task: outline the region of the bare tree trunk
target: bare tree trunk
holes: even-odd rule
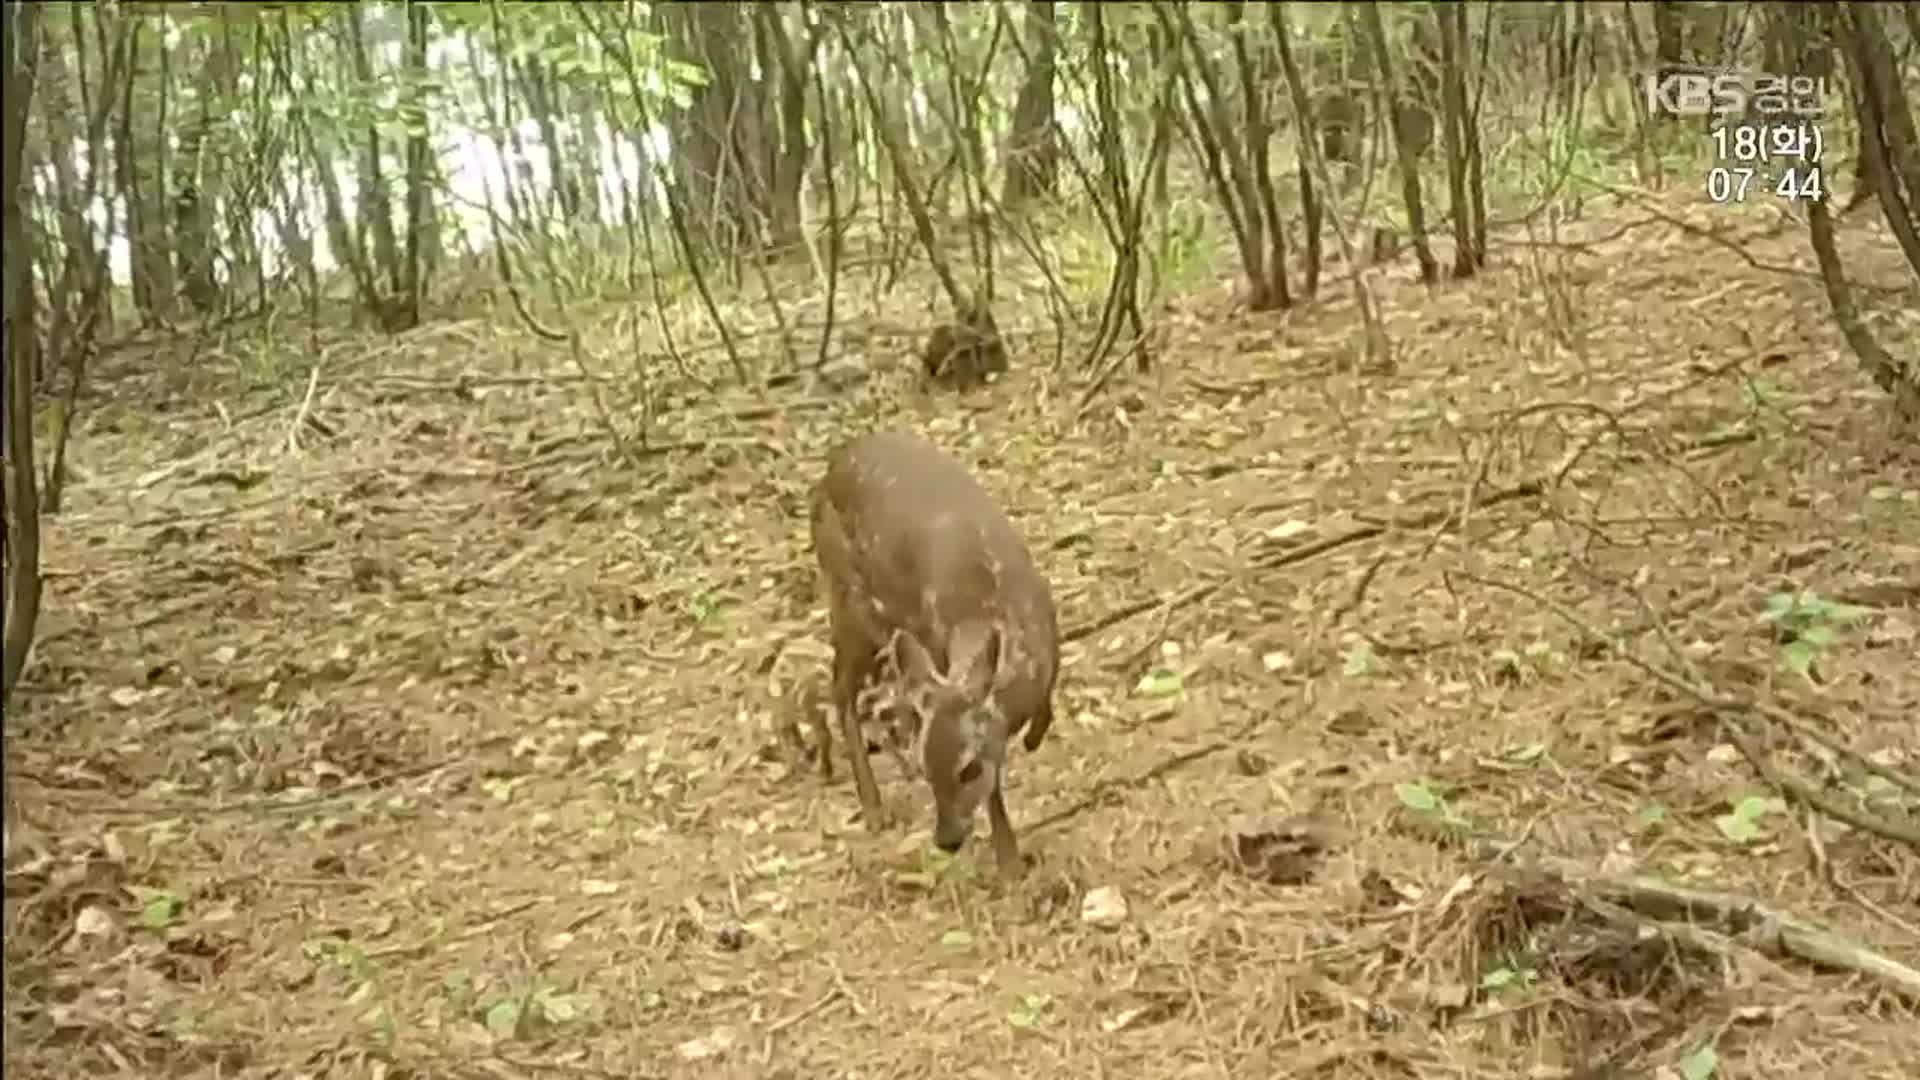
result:
[[[1884,149],[1899,121],[1885,115],[1889,110],[1907,111],[1904,92],[1881,65],[1892,61],[1891,49],[1868,36],[1879,31],[1877,17],[1860,18],[1862,5],[1850,4],[1845,12],[1781,4],[1770,13],[1769,42],[1790,70],[1825,70],[1825,52],[1815,55],[1813,42],[1821,41],[1823,28],[1837,29],[1853,64],[1857,106],[1864,139],[1880,134],[1883,152],[1874,171],[1881,202],[1913,270],[1920,271],[1920,243],[1916,243],[1910,196],[1901,192],[1900,169]],[[1892,397],[1896,419],[1920,435],[1920,361],[1894,356],[1876,339],[1856,305],[1837,250],[1828,199],[1824,195],[1807,201],[1809,236],[1837,325],[1868,376]],[[1903,117],[1910,132],[1911,118]]]
[[[284,258],[305,302],[310,318],[317,318],[319,287],[315,251],[307,221],[302,220],[303,209],[311,205],[306,184],[311,137],[306,128],[304,112],[296,102],[288,117],[291,138],[263,183],[268,186],[266,200]],[[279,10],[271,40],[283,81],[290,85],[304,77],[305,59],[300,36],[296,35],[286,7]],[[331,229],[334,223],[323,218],[325,226]]]
[[[359,184],[355,202],[359,218],[372,233],[372,269],[384,276],[387,294],[399,294],[403,287],[399,242],[393,218],[391,193],[382,163],[382,144],[377,128],[370,120],[366,127],[359,160]],[[355,78],[362,87],[371,90],[375,81],[365,40],[364,14],[358,5],[346,5],[341,45]],[[316,161],[316,167],[326,171],[330,168],[325,162]]]
[[[1290,42],[1291,32],[1283,5],[1275,0],[1269,0],[1267,11],[1276,41],[1285,84],[1294,107],[1300,193],[1306,247],[1303,289],[1308,297],[1316,295],[1323,259],[1322,235],[1323,213],[1311,165],[1312,142],[1316,137],[1316,119],[1300,68],[1294,57]]]
[[[1913,365],[1891,355],[1873,336],[1855,304],[1835,244],[1831,217],[1825,199],[1809,201],[1807,205],[1810,243],[1816,255],[1835,320],[1863,368],[1874,382],[1892,396],[1896,418],[1911,431],[1920,432],[1920,374]]]
[[[743,35],[743,5],[735,0],[704,0],[698,3],[678,2],[658,6],[678,58],[705,67],[709,81],[689,89],[691,105],[671,118],[674,173],[698,248],[733,253],[750,240],[755,227],[746,158],[764,144],[757,129],[758,111],[749,107],[748,44]],[[735,147],[747,148],[747,154],[735,154]]]
[[[435,212],[432,194],[431,141],[431,119],[417,97],[408,106],[415,114],[406,145],[406,171],[408,222],[401,289],[393,302],[393,314],[388,328],[396,330],[419,325],[426,277],[423,265],[423,250]],[[423,86],[428,78],[427,62],[429,7],[424,4],[409,4],[406,9],[408,22],[407,67],[412,77],[409,84],[416,88]],[[557,155],[553,160],[556,168],[562,163]]]
[[[1391,126],[1394,139],[1404,201],[1408,216],[1409,227],[1423,282],[1431,285],[1439,280],[1439,267],[1425,232],[1425,215],[1418,163],[1419,155],[1411,124],[1402,121],[1403,102],[1387,47],[1386,35],[1377,0],[1371,0],[1359,8],[1360,22],[1365,31],[1388,115],[1396,120]]]
[[[176,272],[183,285],[184,296],[195,311],[203,315],[215,310],[220,301],[213,260],[215,244],[210,200],[203,199],[202,190],[218,190],[217,182],[209,185],[219,153],[206,154],[206,142],[212,128],[211,94],[200,93],[197,112],[181,126],[172,204]],[[193,47],[194,37],[183,39],[182,47]]]
[[[1463,7],[1435,0],[1434,13],[1438,26],[1442,59],[1441,68],[1442,122],[1456,250],[1453,274],[1457,278],[1468,278],[1479,272],[1485,253],[1477,239],[1481,212],[1475,205],[1469,183],[1469,171],[1473,164],[1469,150],[1477,120],[1470,113],[1466,84],[1467,47]]]
[[[1681,4],[1675,0],[1652,0],[1652,17],[1655,34],[1655,55],[1659,73],[1663,77],[1685,63],[1684,40],[1684,15]]]
[[[1057,31],[1055,20],[1055,5],[1049,0],[1032,0],[1025,9],[1031,31],[1025,77],[1015,104],[1006,157],[1007,165],[1001,202],[1007,213],[1016,213],[1030,197],[1053,194],[1057,180],[1059,150],[1054,121],[1055,101],[1054,86]]]
[[[32,273],[32,233],[27,229],[25,140],[38,63],[41,4],[8,2],[5,6],[4,112],[0,148],[0,197],[4,197],[4,240],[6,256],[0,287],[4,289],[4,341],[0,343],[6,361],[4,486],[6,518],[4,634],[0,641],[0,709],[9,702],[31,649],[41,596],[39,556],[39,522],[33,442],[34,373],[38,346]]]
[[[1463,77],[1462,96],[1468,100],[1464,111],[1463,142],[1466,149],[1468,202],[1473,221],[1473,256],[1475,269],[1485,266],[1487,247],[1487,215],[1484,182],[1485,172],[1482,154],[1479,124],[1480,108],[1486,89],[1486,41],[1489,36],[1492,8],[1488,7],[1482,23],[1482,48],[1478,62],[1479,79],[1471,96],[1467,95]],[[1470,40],[1466,19],[1466,9],[1464,3],[1450,11],[1456,23],[1456,36],[1463,59],[1467,56]]]
[[[773,179],[769,197],[773,243],[783,245],[799,242],[802,217],[800,203],[802,183],[811,154],[806,121],[807,85],[819,39],[807,30],[803,48],[797,44],[778,4],[755,4],[758,30],[766,50],[774,56],[778,70],[777,104],[778,138],[768,135],[768,139],[779,144],[771,172]],[[824,110],[829,104],[823,100],[819,106]]]
[[[169,74],[167,51],[155,38],[155,50],[159,61],[155,93],[136,95],[133,91],[140,67],[137,61],[126,84],[121,126],[116,146],[119,159],[119,177],[127,207],[127,223],[135,300],[146,323],[171,321],[176,307],[176,282],[169,252],[165,174],[166,164],[165,127]],[[127,15],[134,20],[132,54],[140,57],[142,31],[146,29],[139,15]]]
[[[1248,45],[1253,36],[1244,20],[1245,0],[1234,0],[1228,16],[1236,62],[1240,77],[1244,127],[1247,133],[1249,168],[1253,176],[1255,200],[1249,207],[1249,213],[1261,215],[1266,222],[1265,233],[1269,246],[1266,254],[1264,291],[1267,309],[1287,309],[1293,304],[1286,266],[1286,233],[1272,176],[1271,153],[1272,126],[1266,94],[1272,82],[1266,50],[1261,50],[1257,58]]]
[[[47,289],[54,324],[73,318],[74,313],[68,309],[79,293],[66,283],[82,280],[91,253],[95,250],[90,228],[82,208],[92,203],[82,192],[82,183],[77,173],[77,155],[56,153],[49,155],[54,175],[54,201],[62,254],[62,272],[48,281],[61,283]],[[85,116],[74,107],[70,90],[75,74],[67,66],[65,50],[51,31],[42,37],[42,47],[35,82],[49,146],[71,146],[80,138],[75,126],[76,115]],[[85,41],[78,15],[69,20],[78,41]]]
[[[1173,88],[1180,76],[1181,52],[1164,21],[1155,21],[1163,47],[1155,49],[1156,59],[1169,66],[1156,101],[1147,157],[1138,186],[1131,179],[1124,139],[1129,127],[1120,110],[1104,19],[1096,6],[1088,9],[1089,53],[1095,72],[1094,102],[1095,112],[1094,136],[1101,166],[1097,180],[1085,178],[1091,196],[1097,203],[1101,186],[1113,209],[1111,214],[1101,214],[1103,221],[1112,219],[1107,231],[1115,253],[1115,264],[1104,301],[1100,322],[1085,362],[1089,365],[1101,364],[1116,343],[1124,323],[1132,333],[1135,370],[1143,374],[1151,370],[1153,359],[1139,306],[1144,208],[1150,190],[1159,185],[1172,137]],[[1082,408],[1097,392],[1103,380],[1098,377],[1082,396]],[[1103,369],[1110,374],[1125,357]]]
[[[257,94],[254,104],[257,127],[245,160],[228,162],[218,170],[224,215],[225,251],[230,260],[231,272],[227,285],[230,301],[236,305],[250,298],[263,306],[266,300],[262,253],[255,232],[255,219],[264,202],[265,185],[261,180],[272,171],[265,160],[270,154],[258,120],[265,111],[264,94]],[[217,10],[221,29],[210,67],[211,81],[216,93],[231,101],[239,101],[240,40],[232,7],[224,5]],[[260,47],[267,29],[261,21],[246,19],[256,46],[253,70],[266,70]]]
[[[1916,203],[1920,203],[1920,142],[1897,61],[1874,4],[1848,2],[1844,19],[1847,46],[1864,107],[1859,116],[1863,146],[1872,148],[1862,157],[1874,171],[1875,187],[1888,223],[1913,269],[1920,273],[1920,221],[1915,220]]]

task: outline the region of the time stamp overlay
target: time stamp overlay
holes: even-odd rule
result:
[[[1717,163],[1707,170],[1703,186],[1708,199],[1715,204],[1741,204],[1757,197],[1775,197],[1794,202],[1825,199],[1827,192],[1822,162],[1826,139],[1820,122],[1825,115],[1826,81],[1824,77],[1702,70],[1672,70],[1644,77],[1644,90],[1649,113],[1711,117],[1715,121],[1707,134]]]
[[[1715,127],[1708,133],[1719,162],[1707,171],[1704,187],[1709,200],[1717,204],[1744,203],[1754,196],[1768,194],[1794,202],[1823,199],[1826,193],[1821,162],[1824,140],[1820,126],[1810,121],[1796,120],[1782,123],[1740,123]]]

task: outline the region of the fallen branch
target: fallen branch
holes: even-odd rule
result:
[[[1570,863],[1552,872],[1601,902],[1654,921],[1650,928],[1669,936],[1698,929],[1702,922],[1716,923],[1729,936],[1766,955],[1777,958],[1792,958],[1825,968],[1857,973],[1916,1003],[1920,1003],[1920,971],[1792,915],[1737,894],[1693,889],[1652,878],[1585,874]]]

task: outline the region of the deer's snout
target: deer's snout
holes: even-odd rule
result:
[[[972,830],[970,821],[963,820],[959,822],[937,822],[934,831],[933,839],[936,847],[945,853],[952,854],[958,852],[968,841]]]

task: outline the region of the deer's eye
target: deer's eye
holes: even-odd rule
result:
[[[964,784],[972,783],[980,776],[982,767],[978,758],[970,761],[957,773],[957,779]]]

